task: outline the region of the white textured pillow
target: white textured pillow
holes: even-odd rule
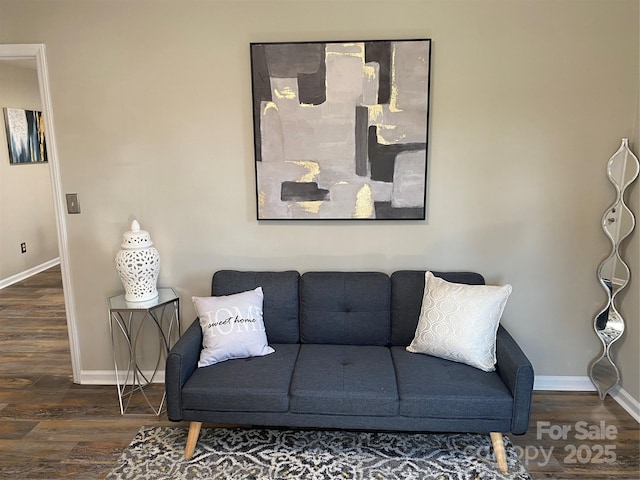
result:
[[[485,371],[494,371],[496,362],[495,347],[498,325],[508,298],[512,291],[511,285],[500,286],[472,285],[451,283],[434,276],[430,271],[425,273],[425,287],[420,315],[413,342],[406,348],[410,352],[427,354],[470,365]]]
[[[197,367],[203,367],[231,359],[266,355],[276,351],[268,345],[263,319],[262,309],[263,305],[263,289],[259,287],[254,290],[226,296],[214,297],[192,297],[203,334],[203,347]]]

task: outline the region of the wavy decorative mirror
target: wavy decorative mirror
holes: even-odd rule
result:
[[[620,246],[622,241],[631,234],[635,226],[635,217],[624,201],[625,191],[638,176],[640,166],[637,158],[629,148],[627,138],[623,138],[621,145],[607,163],[607,176],[616,189],[616,197],[614,203],[603,213],[601,227],[611,242],[611,252],[607,258],[602,261],[597,270],[598,279],[607,294],[607,303],[594,319],[594,329],[603,346],[602,354],[592,361],[589,371],[590,377],[597,389],[602,401],[609,391],[620,382],[620,373],[611,356],[611,347],[624,333],[625,323],[617,308],[616,299],[619,294],[626,286],[630,279],[630,271],[620,254]]]

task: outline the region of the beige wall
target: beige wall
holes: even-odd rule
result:
[[[624,254],[632,271],[631,281],[622,300],[623,304],[621,311],[623,317],[627,320],[625,334],[617,347],[618,361],[622,368],[622,387],[640,403],[640,229],[638,225],[640,221],[640,180],[637,180],[629,190],[628,204],[632,211],[636,213],[636,229],[630,238],[625,243]],[[636,114],[634,120],[634,127],[636,132],[635,141],[630,147],[640,159],[640,80],[636,85]],[[640,10],[637,14],[638,24],[640,24]],[[640,61],[640,48],[636,53]],[[637,44],[640,44],[640,38],[636,36]]]
[[[624,257],[627,261],[632,272],[632,278],[621,300],[621,313],[626,322],[626,333],[614,348],[617,355],[618,364],[621,369],[622,388],[640,402],[640,292],[640,233],[637,228],[634,234],[624,243],[623,252]],[[640,215],[640,185],[637,180],[629,193],[628,204],[632,210]],[[634,152],[640,159],[640,142],[636,142],[632,147]]]
[[[502,321],[530,356],[538,375],[583,376],[600,347],[591,326],[606,297],[594,277],[598,263],[607,254],[608,243],[598,224],[603,210],[613,199],[604,164],[625,136],[638,146],[637,103],[639,74],[638,1],[407,1],[385,2],[341,1],[213,1],[45,2],[0,0],[0,43],[46,43],[63,190],[79,193],[83,214],[67,217],[72,275],[84,372],[112,368],[105,308],[106,297],[122,290],[113,262],[123,232],[134,217],[150,232],[163,259],[159,285],[176,287],[182,296],[184,318],[194,318],[189,296],[207,294],[211,272],[220,268],[259,269],[351,269],[391,271],[402,268],[465,269],[481,271],[491,283],[510,283],[515,287]],[[428,220],[416,222],[289,222],[257,223],[255,214],[249,42],[388,38],[433,38]],[[627,339],[621,361],[625,378],[638,377],[638,341]],[[627,317],[638,333],[637,292]]]
[[[19,165],[10,165],[9,161],[4,114],[0,113],[2,124],[0,128],[0,282],[57,258],[58,254],[58,247],[49,164]],[[36,69],[18,67],[8,62],[0,62],[0,110],[6,107],[42,111]],[[27,252],[22,254],[19,246],[23,242],[27,244]]]

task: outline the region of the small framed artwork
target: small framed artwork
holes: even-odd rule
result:
[[[425,220],[426,214],[428,125],[429,115],[431,39],[393,40],[275,43],[251,43],[251,56],[257,215],[258,220]]]
[[[45,138],[45,124],[42,112],[38,111],[13,108],[4,108],[4,115],[9,154],[9,160],[11,165],[32,164],[44,163],[47,162],[47,154]]]

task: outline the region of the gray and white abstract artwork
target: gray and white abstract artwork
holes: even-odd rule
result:
[[[425,219],[431,40],[289,43],[252,43],[251,50],[257,203],[258,220],[311,219]]]

